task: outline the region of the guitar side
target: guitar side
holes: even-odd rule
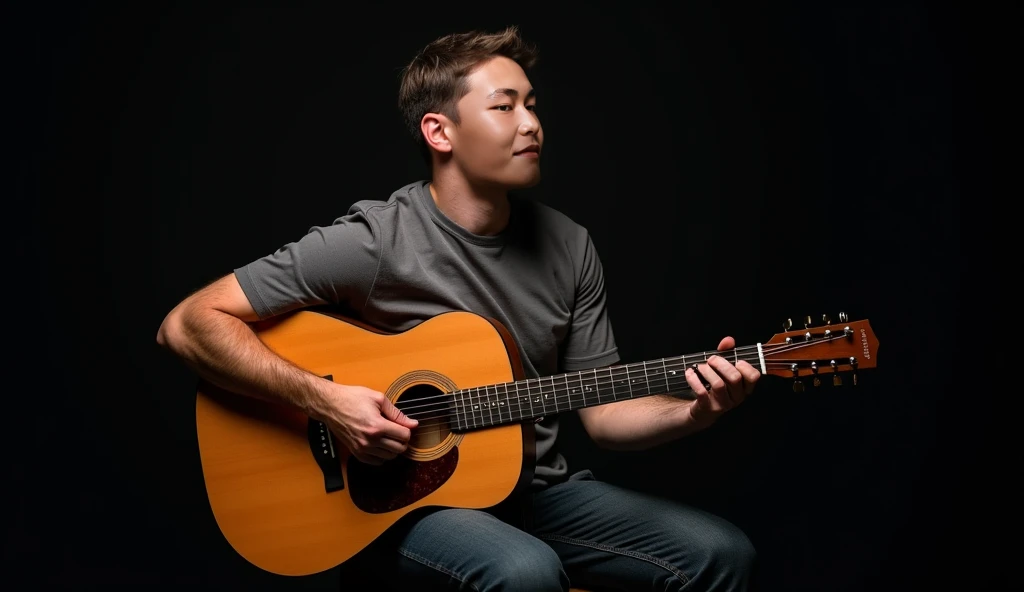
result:
[[[436,422],[421,422],[406,455],[378,469],[358,462],[334,440],[329,450],[314,447],[309,418],[297,410],[225,391],[203,382],[197,391],[196,416],[200,455],[207,495],[218,526],[233,549],[259,568],[281,575],[308,575],[336,567],[358,553],[404,515],[423,506],[490,508],[503,502],[532,477],[533,425],[515,424],[462,433],[439,430]],[[301,311],[255,326],[258,336],[270,348],[302,368],[341,383],[365,386],[383,392],[401,405],[405,393],[421,390],[442,394],[454,389],[513,381],[521,374],[514,344],[502,326],[470,313],[444,313],[400,334],[382,334],[337,317],[312,311]],[[344,487],[329,492],[316,454],[336,456]],[[411,479],[396,485],[398,477]]]

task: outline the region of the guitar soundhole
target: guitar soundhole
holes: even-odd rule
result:
[[[426,384],[419,384],[410,387],[402,394],[396,403],[396,407],[403,411],[408,417],[419,420],[419,424],[412,434],[410,447],[419,450],[428,450],[436,448],[446,440],[451,433],[451,424],[452,404],[451,397],[432,385]]]

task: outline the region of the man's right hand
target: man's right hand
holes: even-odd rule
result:
[[[360,386],[340,385],[341,389],[334,389],[326,404],[322,419],[346,448],[360,461],[366,464],[377,465],[394,458],[406,450],[411,436],[411,430],[418,425],[418,421],[410,418],[392,404],[390,400],[380,392]]]

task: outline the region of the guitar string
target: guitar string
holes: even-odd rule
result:
[[[565,401],[539,403],[535,405],[542,407],[542,412],[524,415],[525,410],[536,411],[536,407],[510,400],[508,405],[503,407],[497,406],[482,409],[468,410],[460,414],[450,406],[422,412],[419,415],[441,412],[427,417],[417,417],[421,424],[416,429],[419,433],[432,420],[458,421],[458,416],[462,415],[470,425],[466,425],[466,429],[532,420],[533,418],[551,414],[556,414],[580,408],[572,406],[573,402],[588,399],[592,402],[595,397],[567,395]],[[598,401],[597,405],[658,395],[676,395],[693,391],[688,383],[683,384],[686,378],[669,378],[669,382],[677,382],[666,390],[651,391],[607,401]],[[517,405],[520,417],[512,419]],[[497,422],[493,421],[495,415],[499,416]]]
[[[482,410],[469,413],[466,417],[466,425],[452,429],[451,424],[459,425],[458,417],[454,417],[455,413],[450,410],[440,415],[435,415],[420,419],[420,424],[415,430],[416,435],[432,435],[445,431],[462,433],[467,431],[501,425],[512,425],[531,421],[535,418],[529,416],[513,420],[511,406],[505,413],[499,412],[497,422],[494,421],[493,412],[489,410]],[[660,391],[637,396],[631,396],[630,399],[660,394],[675,395],[693,391],[687,382],[685,388],[679,389],[671,388],[667,391]],[[539,414],[540,416],[557,414],[572,410],[571,406]],[[678,382],[685,379],[676,378],[669,379]],[[628,399],[618,399],[614,402],[620,401]],[[520,410],[525,409],[523,405]]]
[[[534,405],[552,405],[561,406],[563,399],[568,403],[577,398],[590,399],[596,397],[610,396],[617,400],[639,382],[638,390],[650,387],[656,388],[663,383],[667,384],[672,381],[685,382],[685,374],[675,376],[663,373],[660,369],[655,370],[658,376],[632,382],[632,374],[627,378],[625,371],[616,375],[608,373],[604,370],[605,376],[598,379],[582,374],[572,378],[561,376],[557,379],[530,379],[527,383],[537,380],[536,384],[527,384],[521,389],[515,388],[514,383],[506,383],[514,387],[503,394],[500,390],[502,385],[462,389],[453,392],[416,399],[416,403],[429,401],[423,404],[399,407],[410,417],[440,410],[448,411],[456,394],[464,395],[460,401],[464,408],[477,404],[494,404],[501,401],[515,402],[524,408]],[[790,368],[790,362],[773,362],[766,365],[773,369]],[[600,391],[610,386],[612,394],[593,393],[583,390],[596,388]],[[833,372],[826,370],[818,374],[819,377]],[[537,399],[537,395],[543,395],[544,399]],[[637,370],[637,377],[643,370]],[[623,393],[615,392],[621,388]],[[805,374],[801,378],[812,376]],[[534,389],[540,390],[534,394]]]
[[[532,415],[513,420],[511,404],[505,412],[498,411],[498,421],[494,422],[494,413],[491,409],[473,411],[463,414],[467,425],[462,427],[461,432],[501,425],[512,425],[534,420]],[[415,433],[419,435],[430,435],[444,431],[446,426],[459,423],[458,414],[449,408],[443,414],[420,418],[420,425],[415,428]],[[609,403],[655,395],[676,395],[693,391],[687,382],[683,388],[670,388],[666,391],[653,392],[605,402]],[[557,403],[555,411],[549,411],[545,409],[544,413],[537,414],[537,417],[562,413],[573,409],[571,405],[572,400],[571,395],[565,406],[559,409]],[[678,382],[685,382],[685,378],[675,377],[668,380]],[[529,406],[520,405],[520,413]],[[449,432],[454,430],[448,426]]]
[[[583,386],[600,390],[610,386],[613,393],[606,393],[590,391],[586,392],[578,386],[540,386],[541,390],[536,393],[529,393],[538,386],[528,386],[526,392],[519,388],[518,393],[509,391],[507,396],[493,391],[486,394],[471,394],[460,401],[465,415],[481,414],[486,415],[505,401],[505,409],[511,408],[513,404],[518,406],[521,411],[528,409],[571,406],[575,400],[596,401],[601,404],[659,394],[670,394],[692,390],[689,386],[684,374],[674,376],[662,375],[655,379],[643,381],[650,387],[633,384],[624,384],[620,387],[618,383],[625,383],[627,379],[584,383]],[[424,420],[431,418],[422,415],[443,411],[443,415],[451,415],[455,393],[447,393],[414,400],[418,402],[428,399],[435,399],[423,405],[403,406],[399,404],[399,408],[410,418]],[[487,404],[491,406],[483,409],[470,409],[473,404]],[[682,391],[673,388],[671,383],[688,386]],[[669,390],[659,389],[654,393],[650,389],[659,387],[663,384],[669,386]],[[633,387],[639,392],[648,391],[642,395],[637,395],[632,392]],[[477,389],[473,388],[455,392],[463,392]],[[604,397],[612,400],[602,401]],[[536,397],[544,395],[540,400]],[[617,392],[620,388],[624,392]]]
[[[453,395],[464,394],[463,403],[490,400],[494,397],[503,397],[497,389],[504,387],[507,392],[506,400],[521,397],[534,398],[529,390],[539,387],[541,395],[546,392],[555,394],[555,405],[560,397],[573,398],[575,391],[582,390],[578,385],[582,379],[593,381],[582,385],[600,388],[611,386],[614,392],[616,385],[632,379],[632,373],[639,377],[641,372],[656,372],[662,375],[652,380],[645,378],[642,382],[655,385],[667,380],[680,379],[663,373],[659,365],[663,365],[666,371],[674,371],[689,368],[693,365],[681,362],[686,357],[698,358],[698,354],[691,354],[646,362],[647,368],[627,369],[630,364],[596,369],[599,378],[595,381],[583,373],[593,374],[595,369],[532,379],[475,387],[470,387],[447,393],[416,399],[416,403],[428,403],[400,408],[411,418],[409,411],[420,410],[416,412],[422,414],[425,407],[432,407],[431,412],[450,407]],[[780,344],[762,348],[765,354],[777,354],[781,352],[817,345],[821,341],[790,344]],[[766,366],[774,369],[791,366],[795,361],[766,361]],[[520,390],[515,394],[508,390],[508,385],[525,383],[526,395]],[[751,363],[759,359],[756,355],[745,354],[739,358]],[[729,359],[737,359],[726,352],[710,352]],[[757,346],[745,346],[745,349],[755,349]],[[629,390],[630,383],[621,387]],[[544,401],[531,401],[541,405]],[[636,363],[638,367],[645,363]],[[542,381],[550,383],[545,386]],[[535,385],[530,383],[537,381]]]
[[[464,414],[467,420],[472,416],[472,426],[466,427],[483,427],[487,424],[496,425],[503,423],[514,423],[522,421],[531,421],[534,417],[530,415],[513,420],[512,416],[514,407],[510,405],[496,411],[489,409],[470,411]],[[450,409],[436,409],[422,413],[444,412],[439,415],[418,418],[421,424],[416,428],[417,433],[421,433],[422,428],[432,424],[428,423],[433,420],[446,420],[450,422],[457,413]],[[674,395],[693,391],[687,384],[685,388],[674,388],[683,385],[679,384],[667,390],[661,390],[641,395],[634,395],[627,398],[620,398],[613,401],[605,401],[608,403],[661,394],[668,395]],[[556,414],[571,410],[572,399],[568,399],[562,403],[560,410],[558,404],[549,402],[544,406],[546,412],[537,414],[538,417],[550,414]],[[531,408],[526,404],[519,404],[520,412]],[[493,422],[495,413],[499,416],[497,423]],[[669,380],[678,382],[683,379],[677,377]],[[548,412],[547,408],[552,406],[556,408]],[[425,432],[430,433],[431,429]]]

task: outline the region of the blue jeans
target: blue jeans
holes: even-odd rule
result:
[[[420,515],[388,534],[392,549],[383,560],[387,575],[401,589],[544,592],[569,590],[570,585],[595,590],[680,591],[746,591],[756,555],[746,535],[729,522],[698,509],[628,490],[595,479],[585,470],[565,482],[533,494],[534,524],[528,533],[483,511],[463,509],[436,509]]]

